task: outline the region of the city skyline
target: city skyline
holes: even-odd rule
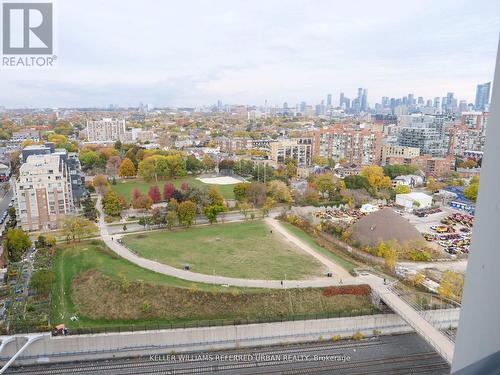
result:
[[[186,4],[160,4],[150,1],[142,2],[140,7],[112,1],[103,4],[96,1],[55,2],[57,65],[52,69],[12,69],[0,71],[0,107],[101,107],[112,103],[121,106],[134,106],[141,101],[158,107],[175,106],[203,106],[218,102],[261,105],[266,99],[270,105],[293,104],[301,102],[318,103],[332,93],[334,106],[341,91],[350,99],[355,98],[358,87],[367,88],[371,107],[383,96],[401,97],[411,92],[429,99],[454,91],[456,97],[474,103],[476,84],[491,81],[500,20],[496,2],[484,0],[472,4],[465,2],[419,2],[400,8],[397,2],[343,4],[317,3],[288,2],[286,8],[279,3],[218,3],[217,9],[210,3],[197,1]]]

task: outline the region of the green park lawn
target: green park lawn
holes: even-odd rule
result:
[[[147,194],[150,186],[157,185],[163,194],[163,187],[165,183],[170,182],[178,189],[185,182],[194,187],[200,187],[204,186],[208,187],[213,186],[217,187],[225,199],[234,199],[233,184],[229,185],[218,185],[206,184],[198,180],[194,177],[185,177],[183,178],[175,179],[167,181],[163,180],[156,182],[146,182],[140,179],[117,180],[116,185],[112,185],[112,189],[119,195],[123,196],[130,201],[132,197],[132,193],[135,188],[138,188],[143,194]]]
[[[259,279],[302,279],[313,276],[319,276],[323,268],[321,264],[309,255],[290,245],[282,239],[280,235],[271,232],[264,221],[257,220],[245,222],[222,224],[170,231],[164,231],[124,236],[123,240],[126,245],[140,256],[158,261],[181,269],[185,264],[189,264],[193,272],[240,278]]]
[[[117,256],[100,241],[94,240],[74,244],[59,246],[54,262],[55,282],[52,293],[51,325],[63,323],[72,330],[114,331],[158,328],[222,324],[231,324],[235,321],[256,320],[271,320],[343,316],[367,314],[376,312],[368,296],[343,295],[325,296],[321,288],[274,290],[225,287],[213,285],[189,282],[150,271],[139,267]],[[71,321],[71,316],[77,316],[79,320]]]
[[[305,242],[318,252],[327,257],[348,271],[352,270],[357,267],[354,263],[350,262],[342,257],[318,245],[314,239],[309,234],[305,232],[301,229],[287,222],[281,221],[280,223],[290,232],[294,235],[300,239]]]

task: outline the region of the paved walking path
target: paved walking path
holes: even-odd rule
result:
[[[126,247],[116,241],[122,236],[120,235],[109,235],[102,211],[102,206],[101,197],[99,197],[96,206],[101,213],[99,221],[99,227],[102,239],[110,249],[118,255],[139,266],[155,272],[195,282],[243,287],[268,288],[295,288],[318,287],[345,284],[380,284],[382,280],[378,277],[370,274],[365,276],[354,277],[342,268],[327,258],[317,252],[308,245],[287,231],[273,219],[268,218],[267,221],[274,228],[302,250],[313,256],[326,266],[334,273],[336,277],[323,277],[304,280],[266,280],[234,278],[228,277],[203,274],[189,271],[185,271],[171,266],[138,256]]]
[[[381,286],[376,289],[380,297],[389,307],[409,324],[420,335],[446,360],[451,363],[453,357],[454,345],[444,334],[432,326],[432,324],[426,320],[412,307],[386,286]]]
[[[319,253],[315,250],[309,245],[297,237],[284,228],[278,220],[270,218],[266,218],[265,220],[268,225],[274,230],[284,237],[288,241],[303,251],[315,258],[327,267],[328,271],[332,272],[336,278],[345,279],[353,278],[345,269],[323,255]]]
[[[337,265],[283,228],[276,220],[268,218],[266,222],[274,229],[302,250],[308,253],[332,270],[338,272],[338,278],[319,278],[304,280],[285,280],[283,285],[281,280],[264,280],[232,278],[220,276],[212,276],[178,269],[174,267],[138,256],[116,241],[122,235],[109,235],[102,211],[101,197],[99,196],[96,206],[100,213],[99,226],[102,239],[107,245],[111,249],[120,256],[141,267],[163,274],[194,282],[244,287],[267,288],[295,288],[322,287],[340,284],[340,278],[347,276],[341,280],[346,284],[368,284],[378,293],[380,297],[389,307],[406,321],[450,363],[453,355],[454,344],[428,322],[414,309],[383,283],[382,278],[371,274],[364,276],[352,277]]]

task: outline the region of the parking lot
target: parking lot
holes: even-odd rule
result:
[[[412,213],[403,213],[403,216],[420,232],[425,236],[428,241],[434,245],[433,247],[443,252],[443,255],[454,258],[458,255],[465,256],[469,251],[471,232],[468,226],[453,220],[447,221],[446,218],[451,217],[469,216],[462,211],[456,210],[448,206],[440,206],[441,212],[430,214],[427,216],[419,217]]]

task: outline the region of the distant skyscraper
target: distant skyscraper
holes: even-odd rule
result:
[[[332,96],[333,95],[329,94],[327,96],[327,107],[331,107],[332,105]]]
[[[342,108],[344,104],[345,100],[345,97],[343,92],[340,93],[339,102],[339,106]]]
[[[360,110],[362,111],[366,111],[368,108],[367,95],[367,91],[368,90],[364,89],[362,91],[360,103]]]
[[[459,105],[459,111],[462,112],[466,112],[468,110],[467,105],[467,101],[465,100],[460,100]]]
[[[414,94],[410,94],[412,93],[408,94],[408,100],[407,98],[408,103],[406,103],[410,106],[414,105]]]
[[[491,82],[487,82],[487,83],[477,85],[475,103],[475,109],[478,110],[485,110],[486,106],[489,104],[490,90],[491,86]]]
[[[300,111],[303,115],[305,113],[306,109],[306,102],[304,101],[302,101],[300,105]]]

